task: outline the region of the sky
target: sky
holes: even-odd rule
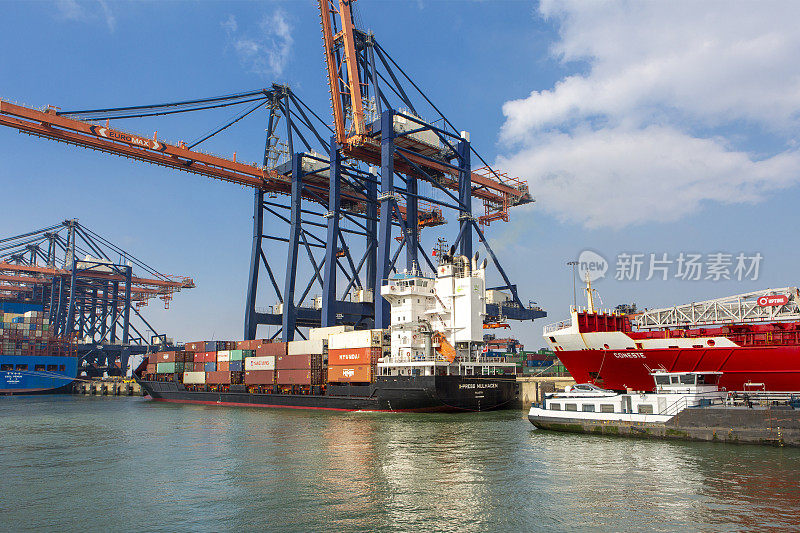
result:
[[[496,167],[528,181],[535,203],[512,209],[510,223],[492,223],[486,233],[524,301],[537,301],[550,315],[532,324],[515,325],[513,331],[530,348],[542,347],[541,326],[565,318],[573,298],[573,276],[567,262],[592,257],[607,270],[594,284],[603,307],[632,302],[649,309],[797,284],[798,251],[792,215],[799,202],[800,44],[798,3],[780,2],[382,1],[358,0],[358,24],[376,37],[459,129],[470,131],[472,145]],[[4,28],[0,41],[0,98],[36,107],[54,105],[66,110],[156,103],[225,94],[287,82],[320,116],[331,116],[316,2],[129,2],[60,0],[55,2],[3,2]],[[27,136],[8,128],[0,131],[0,193],[3,197],[0,236],[14,235],[74,217],[164,273],[193,276],[198,288],[179,294],[167,310],[152,303],[145,315],[160,329],[179,340],[241,338],[252,232],[252,191],[242,187]],[[112,122],[122,129],[171,141],[196,139],[231,113]],[[210,152],[247,161],[259,161],[264,148],[264,116],[249,119],[203,145]],[[453,223],[422,235],[427,247],[440,235],[454,239]]]

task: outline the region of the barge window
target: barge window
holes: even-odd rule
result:
[[[41,364],[37,364],[36,366],[35,364],[35,371],[45,371],[45,365]]]
[[[551,410],[561,411],[561,404],[557,403],[552,403],[548,405]]]
[[[66,369],[65,365],[59,365],[59,371],[63,372],[63,371],[67,370]]]
[[[565,406],[565,410],[568,411],[577,411],[577,404],[573,403],[566,403]]]
[[[649,404],[640,404],[638,407],[638,413],[641,414],[653,414],[653,405]]]
[[[58,369],[58,365],[52,364],[54,365],[47,365],[47,371],[57,371]]]
[[[595,405],[593,404],[585,404],[583,405],[582,406],[582,411],[585,412],[595,412]]]
[[[600,412],[603,413],[613,413],[615,412],[614,405],[612,404],[601,404],[600,407]]]
[[[691,374],[680,375],[680,382],[681,384],[690,385],[694,385],[695,383],[695,376]]]
[[[668,385],[670,384],[670,380],[669,376],[663,375],[656,375],[655,378],[656,384],[661,385]]]
[[[14,368],[13,364],[3,364],[1,365],[0,366],[0,371],[12,371],[15,369]]]
[[[16,366],[16,370],[19,371],[27,371],[28,369],[28,365],[26,364],[17,364]]]

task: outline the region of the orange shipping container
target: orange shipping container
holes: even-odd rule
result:
[[[169,362],[176,362],[176,351],[171,351],[169,352],[158,352],[154,354],[151,354],[150,359],[151,364]]]
[[[297,369],[314,369],[322,367],[322,354],[309,354],[307,355],[284,355],[276,357],[275,366],[276,370],[280,370],[284,369],[288,370]]]
[[[370,365],[352,365],[348,366],[342,365],[337,366],[328,366],[328,381],[332,383],[352,382],[357,383],[366,383],[372,381],[374,367]]]
[[[256,350],[261,344],[268,343],[270,340],[262,339],[257,339],[253,340],[238,341],[236,344],[236,349],[245,350]]]
[[[229,371],[229,362],[225,361],[218,361],[217,364],[217,371]]]
[[[328,366],[347,365],[351,366],[356,365],[376,365],[380,356],[381,358],[382,349],[379,347],[372,348],[363,348],[335,349],[329,350]]]
[[[194,342],[186,343],[185,346],[185,350],[191,352],[200,352],[204,351],[204,346],[205,342],[204,341],[200,341],[198,342]]]
[[[206,372],[206,383],[213,384],[231,384],[231,373],[227,371],[214,371],[212,372]]]

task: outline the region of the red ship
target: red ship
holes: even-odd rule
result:
[[[771,289],[685,305],[630,314],[597,311],[594,307],[591,284],[587,281],[587,305],[586,309],[571,307],[571,320],[544,327],[544,338],[578,383],[593,383],[606,389],[653,391],[651,372],[661,369],[671,372],[695,372],[716,371],[723,372],[719,385],[729,391],[765,390],[770,391],[800,391],[800,294],[795,287]]]

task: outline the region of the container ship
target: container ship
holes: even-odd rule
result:
[[[486,313],[485,260],[479,265],[477,253],[472,259],[462,256],[444,256],[433,278],[415,271],[399,273],[384,282],[380,293],[390,304],[391,327],[384,329],[355,330],[351,325],[310,329],[308,340],[277,342],[269,340],[186,342],[183,350],[152,353],[133,374],[153,400],[207,404],[340,410],[395,411],[482,411],[512,407],[516,394],[516,363],[502,356],[493,356],[485,347],[483,337],[483,318]]]
[[[728,391],[800,391],[800,293],[796,287],[771,289],[662,309],[657,309],[631,314],[595,310],[591,283],[587,279],[587,307],[582,309],[574,306],[570,309],[570,319],[544,327],[543,338],[578,383],[592,383],[604,388],[619,391],[652,391],[654,387],[651,375],[655,371],[682,372],[721,372],[719,386]]]
[[[43,311],[41,305],[21,303],[2,303],[0,309],[0,395],[55,393],[68,391],[77,375],[78,360],[68,343],[51,334],[49,319]]]

